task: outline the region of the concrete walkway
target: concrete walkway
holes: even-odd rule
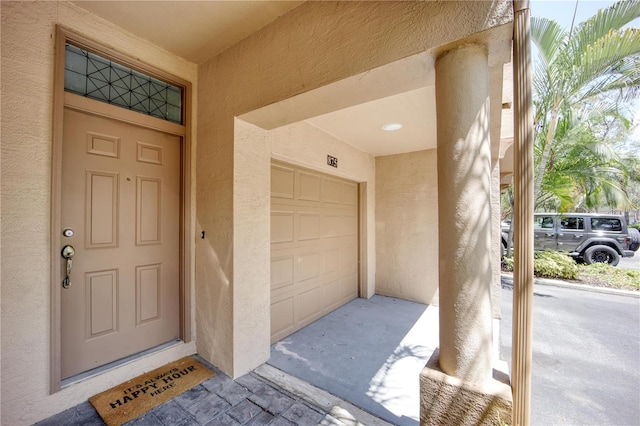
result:
[[[387,297],[375,296],[370,299],[356,299],[272,346],[269,364],[291,375],[340,397],[395,425],[417,425],[419,421],[419,374],[438,345],[438,307]]]

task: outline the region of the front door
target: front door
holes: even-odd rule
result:
[[[68,287],[61,290],[61,337],[62,377],[66,378],[172,340],[179,338],[180,202],[180,173],[181,139],[177,136],[65,107],[62,174],[61,221],[62,246],[69,245],[74,248]],[[66,263],[61,255],[62,274],[66,276]]]

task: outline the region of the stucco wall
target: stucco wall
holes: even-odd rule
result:
[[[411,300],[428,304],[438,304],[438,210],[437,167],[436,149],[428,150],[376,158],[376,265],[377,269],[376,293],[383,295]]]
[[[2,149],[2,200],[1,367],[1,423],[9,425],[29,424],[82,402],[92,395],[138,374],[195,351],[195,343],[182,344],[74,385],[49,396],[50,334],[50,205],[55,24],[59,24],[193,83],[196,95],[197,66],[143,41],[138,39],[66,2],[15,2],[1,1],[2,93],[1,131]],[[196,143],[194,134],[192,145],[194,159]],[[196,275],[191,264],[192,281]],[[195,96],[192,109],[195,117]]]

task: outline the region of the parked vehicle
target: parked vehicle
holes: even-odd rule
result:
[[[583,261],[588,264],[597,263],[607,263],[615,267],[619,262],[620,257],[633,257],[640,246],[640,233],[637,229],[629,228],[623,216],[602,214],[576,213],[535,213],[534,218],[534,250],[553,250],[566,252],[578,261]],[[507,247],[508,225],[502,224],[502,242],[503,254]]]

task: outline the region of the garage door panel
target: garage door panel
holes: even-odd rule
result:
[[[300,282],[311,279],[316,278],[320,275],[320,267],[322,259],[320,252],[312,252],[310,253],[304,253],[297,256],[297,264],[298,268],[297,273],[297,278],[298,282]]]
[[[271,213],[271,243],[294,242],[294,212],[290,211],[276,211]]]
[[[323,307],[320,284],[300,292],[296,297],[296,311],[298,322],[307,324],[317,318],[318,318],[322,311]]]
[[[345,291],[341,288],[342,284],[341,279],[336,279],[327,283],[323,286],[324,288],[326,308],[327,313],[341,306],[344,302],[344,295]]]
[[[358,227],[357,224],[357,215],[351,215],[343,216],[343,236],[357,236]]]
[[[298,170],[297,176],[298,188],[297,199],[305,201],[314,201],[321,202],[321,186],[322,178],[320,175]]]
[[[358,227],[357,184],[317,172],[273,162],[272,179],[278,180],[274,189],[272,181],[271,216],[271,282],[272,342],[277,341],[321,317],[357,296],[358,286]],[[294,196],[287,199],[292,191]]]
[[[342,181],[329,178],[323,178],[322,197],[322,201],[328,203],[341,204],[344,198],[343,191],[343,186]]]
[[[320,214],[319,212],[312,213],[301,212],[299,215],[299,226],[297,238],[298,241],[313,240],[319,240],[321,235]]]
[[[342,191],[343,198],[342,203],[346,205],[353,206],[357,206],[358,196],[358,189],[357,184],[348,182],[343,182],[343,193]]]
[[[323,270],[324,274],[328,274],[339,271],[340,261],[340,251],[337,247],[336,249],[328,250],[324,252],[324,268]]]
[[[272,304],[271,327],[271,332],[272,336],[282,334],[286,335],[294,329],[294,298],[292,297],[287,298]]]
[[[325,238],[340,237],[343,233],[343,228],[342,217],[337,214],[324,214],[322,217],[322,236]]]
[[[353,274],[342,279],[341,278],[340,287],[342,293],[342,298],[343,304],[357,297],[357,274]]]
[[[271,286],[272,290],[288,286],[292,286],[294,283],[294,254],[289,255],[272,257],[271,264]]]
[[[344,246],[340,248],[340,254],[339,258],[340,264],[340,271],[342,275],[355,273],[357,270],[357,250],[355,246],[348,245],[350,246]]]
[[[271,169],[271,196],[279,198],[290,199],[294,199],[294,181],[295,171],[293,168],[277,165],[273,165]]]

